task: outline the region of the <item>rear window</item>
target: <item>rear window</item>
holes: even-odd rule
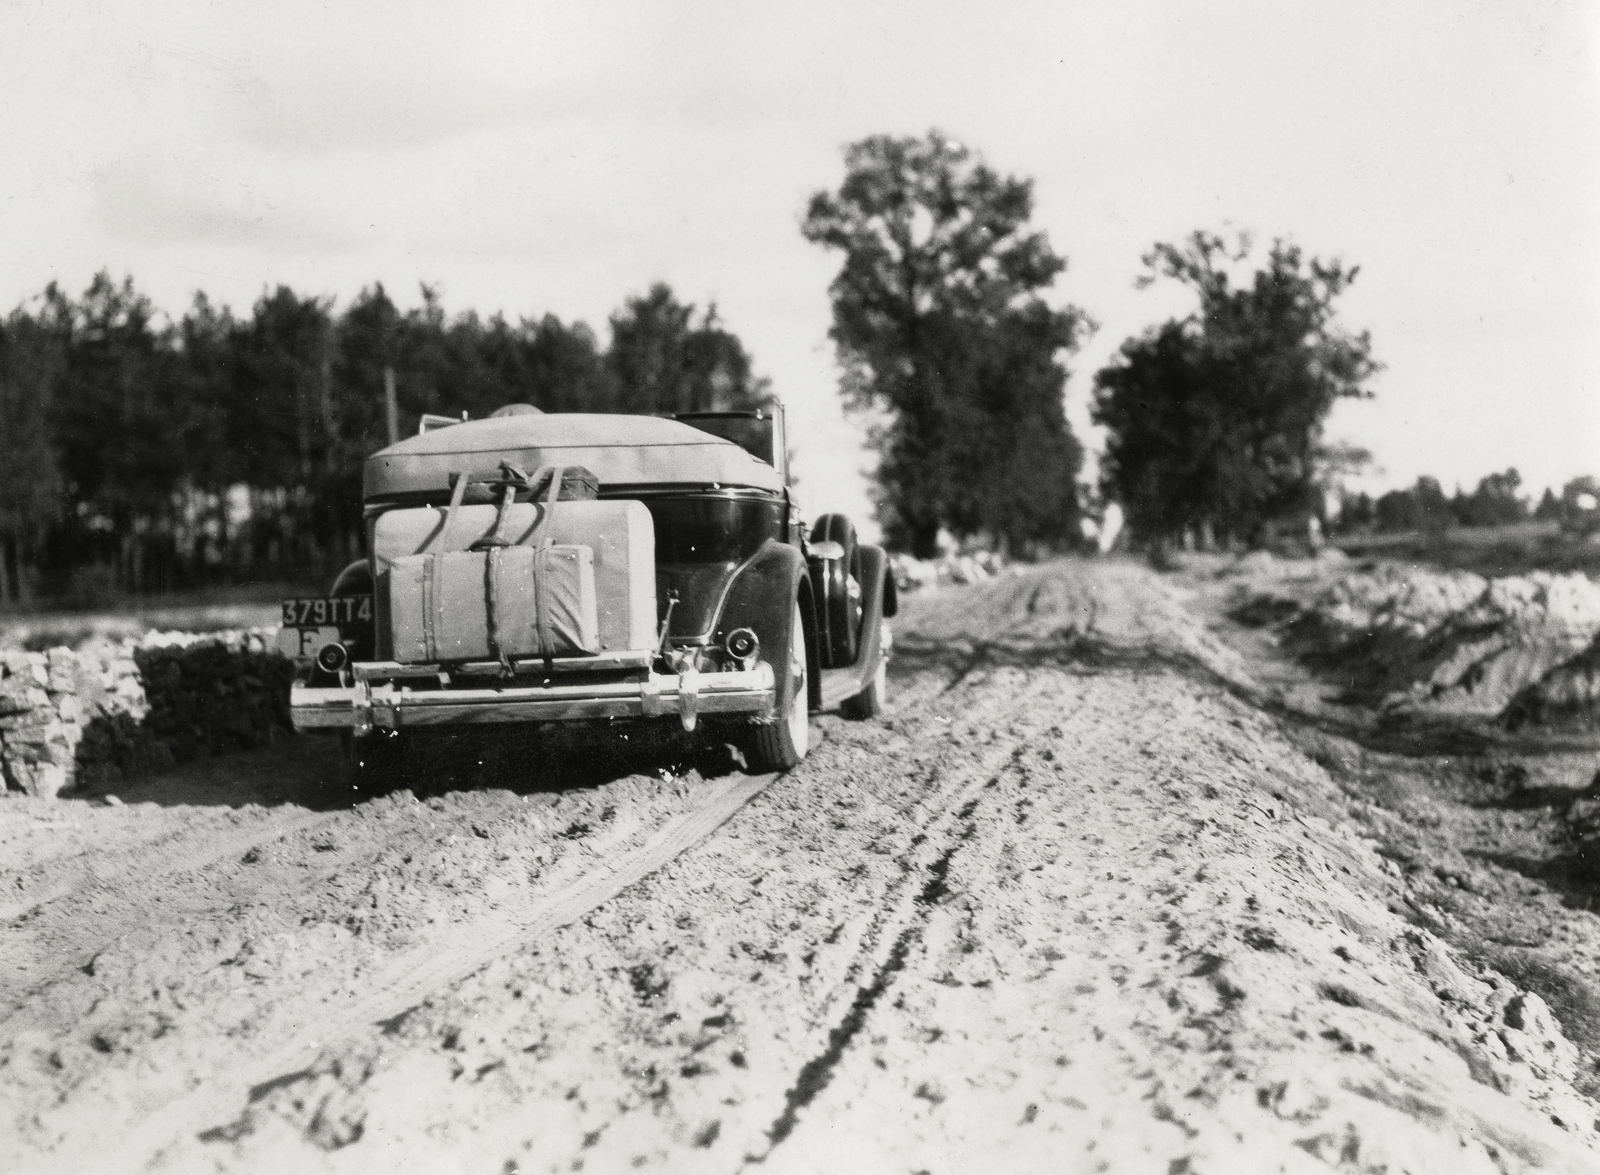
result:
[[[770,416],[756,418],[745,415],[682,414],[677,419],[712,435],[736,444],[758,458],[776,467],[774,448],[774,419]]]

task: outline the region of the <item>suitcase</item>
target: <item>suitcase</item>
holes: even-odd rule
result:
[[[471,541],[466,550],[454,549],[469,483],[459,479],[441,526],[414,553],[391,560],[383,587],[393,659],[427,663],[495,659],[508,667],[512,658],[563,657],[597,653],[600,649],[592,548],[586,545],[554,542],[554,524],[563,477],[560,468],[551,473],[544,502],[534,526],[518,532],[516,493],[538,482],[508,468],[504,481],[495,484],[502,502],[494,512],[494,526]]]
[[[592,553],[587,546],[552,544],[538,548],[523,546],[414,555],[395,560],[388,585],[395,661],[427,663],[592,654],[600,651]]]
[[[547,503],[515,502],[502,520],[495,505],[461,505],[447,528],[447,507],[395,508],[378,516],[372,521],[371,540],[378,602],[378,658],[431,662],[420,626],[422,586],[414,557],[427,554],[464,552],[499,529],[515,548],[530,547],[548,524],[553,547],[578,546],[589,548],[593,578],[599,652],[653,650],[657,635],[654,530],[650,511],[637,500],[567,500],[570,472],[554,515],[546,522]],[[394,600],[396,573],[401,581],[412,580],[414,585],[400,588],[402,599]],[[472,641],[472,647],[487,643],[487,615],[482,624],[483,637]],[[396,623],[395,615],[418,616],[418,621]]]

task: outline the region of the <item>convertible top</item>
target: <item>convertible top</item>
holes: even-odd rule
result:
[[[375,453],[364,463],[363,492],[367,500],[420,493],[448,493],[450,475],[459,471],[474,479],[496,476],[501,461],[510,461],[530,473],[543,466],[582,466],[594,473],[604,494],[626,489],[719,486],[747,487],[779,492],[784,488],[777,471],[739,446],[678,421],[652,416],[586,413],[526,414],[464,422],[408,438]]]

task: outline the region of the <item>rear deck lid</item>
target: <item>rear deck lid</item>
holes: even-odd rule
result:
[[[495,477],[502,461],[509,461],[529,472],[544,466],[582,466],[595,474],[604,492],[718,486],[742,487],[781,492],[784,487],[778,471],[737,445],[679,421],[655,417],[614,414],[570,413],[516,415],[466,422],[402,440],[368,457],[363,470],[363,497],[369,501],[415,495],[448,493],[450,474],[463,471],[470,479]]]

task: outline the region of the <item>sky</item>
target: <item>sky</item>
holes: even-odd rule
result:
[[[1127,338],[1192,306],[1179,288],[1135,289],[1142,253],[1197,229],[1243,229],[1361,267],[1340,309],[1346,328],[1370,331],[1381,371],[1371,400],[1338,405],[1327,434],[1374,452],[1368,487],[1381,490],[1432,473],[1449,488],[1514,465],[1534,490],[1600,469],[1600,6],[1575,2],[1237,3],[648,3],[85,3],[0,0],[0,312],[36,296],[50,280],[80,292],[99,268],[127,275],[165,311],[179,317],[197,289],[241,312],[277,283],[344,301],[378,280],[403,307],[417,303],[420,282],[439,285],[447,309],[586,320],[600,332],[624,298],[665,280],[684,301],[716,306],[786,404],[806,508],[868,516],[862,422],[841,412],[827,292],[839,260],[802,240],[797,226],[807,197],[842,180],[842,147],[869,134],[942,131],[1035,185],[1035,220],[1070,264],[1049,297],[1087,310],[1099,330],[1069,362],[1068,415],[1092,449],[1099,443],[1087,417],[1093,375]]]

